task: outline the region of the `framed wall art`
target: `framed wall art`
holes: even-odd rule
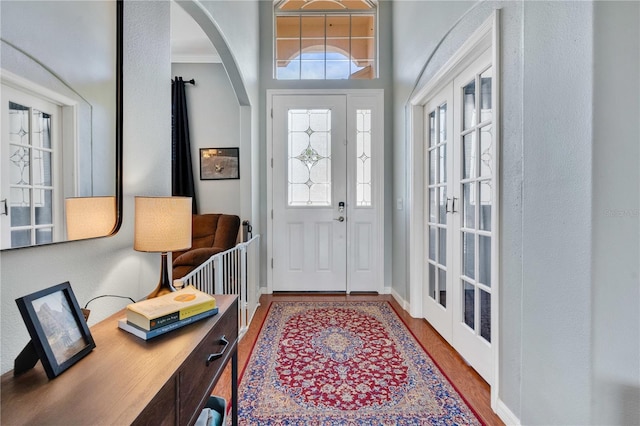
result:
[[[17,375],[35,366],[38,359],[41,361],[48,378],[52,379],[59,375],[93,350],[96,346],[81,310],[69,283],[69,281],[16,299],[19,310],[32,340],[16,359],[13,375]]]
[[[200,148],[200,180],[215,180],[240,179],[239,160],[239,148]]]

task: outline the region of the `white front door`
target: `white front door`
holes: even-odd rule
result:
[[[272,109],[271,126],[271,189],[272,225],[270,250],[273,291],[324,291],[339,292],[370,291],[383,292],[383,226],[382,123],[382,94],[316,94],[303,95],[275,94],[270,97]]]
[[[346,263],[347,248],[346,195],[346,96],[315,96],[309,97],[287,96],[275,96],[273,100],[273,231],[273,245],[279,249],[273,257],[274,291],[346,291],[347,276]]]

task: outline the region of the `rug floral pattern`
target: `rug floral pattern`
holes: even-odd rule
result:
[[[477,425],[481,423],[407,329],[387,302],[273,302],[241,380],[238,405],[239,423],[245,425]]]

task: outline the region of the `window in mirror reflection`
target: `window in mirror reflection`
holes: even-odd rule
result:
[[[3,85],[2,90],[3,115],[9,118],[8,125],[3,129],[2,140],[2,159],[0,166],[2,187],[3,213],[1,222],[2,230],[2,248],[26,246],[53,242],[57,231],[61,224],[59,214],[62,208],[59,197],[62,191],[57,187],[59,180],[55,173],[61,173],[56,166],[60,156],[58,139],[61,130],[60,106],[40,98]]]

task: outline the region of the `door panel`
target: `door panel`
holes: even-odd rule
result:
[[[495,145],[492,134],[493,116],[492,102],[493,98],[491,56],[488,49],[452,80],[425,104],[425,159],[428,169],[425,175],[425,240],[427,244],[423,306],[424,316],[438,331],[470,364],[491,385],[493,378],[491,339],[492,255],[495,251],[494,225],[495,199]]]
[[[270,143],[272,154],[270,197],[268,203],[272,210],[270,254],[273,261],[270,288],[275,291],[309,291],[384,292],[384,190],[383,154],[384,150],[383,100],[382,91],[354,91],[340,94],[271,94],[269,98],[272,108]]]
[[[451,293],[452,269],[449,265],[452,257],[452,245],[447,239],[451,225],[450,213],[453,206],[452,187],[447,170],[452,170],[452,145],[450,138],[453,132],[453,123],[451,111],[451,84],[432,98],[425,107],[426,118],[425,122],[427,139],[425,143],[425,159],[430,168],[426,178],[425,211],[427,212],[425,226],[425,239],[429,242],[427,254],[426,294],[423,301],[423,310],[425,317],[439,332],[451,344]]]
[[[462,196],[461,211],[454,211],[454,216],[464,218],[456,229],[454,240],[455,249],[461,259],[460,267],[455,272],[454,300],[460,301],[454,305],[452,342],[455,348],[480,374],[488,383],[492,383],[493,377],[491,338],[491,302],[492,288],[491,254],[494,241],[492,232],[493,192],[495,185],[494,145],[491,131],[493,118],[492,109],[492,81],[490,52],[488,50],[454,79],[454,95],[460,106],[454,110],[454,123],[461,123],[456,129],[456,137],[461,147],[454,172],[455,186],[454,191]]]
[[[273,290],[278,291],[346,291],[346,279],[347,233],[346,212],[339,212],[339,202],[346,203],[346,96],[273,96],[273,244],[277,249],[273,256]]]

